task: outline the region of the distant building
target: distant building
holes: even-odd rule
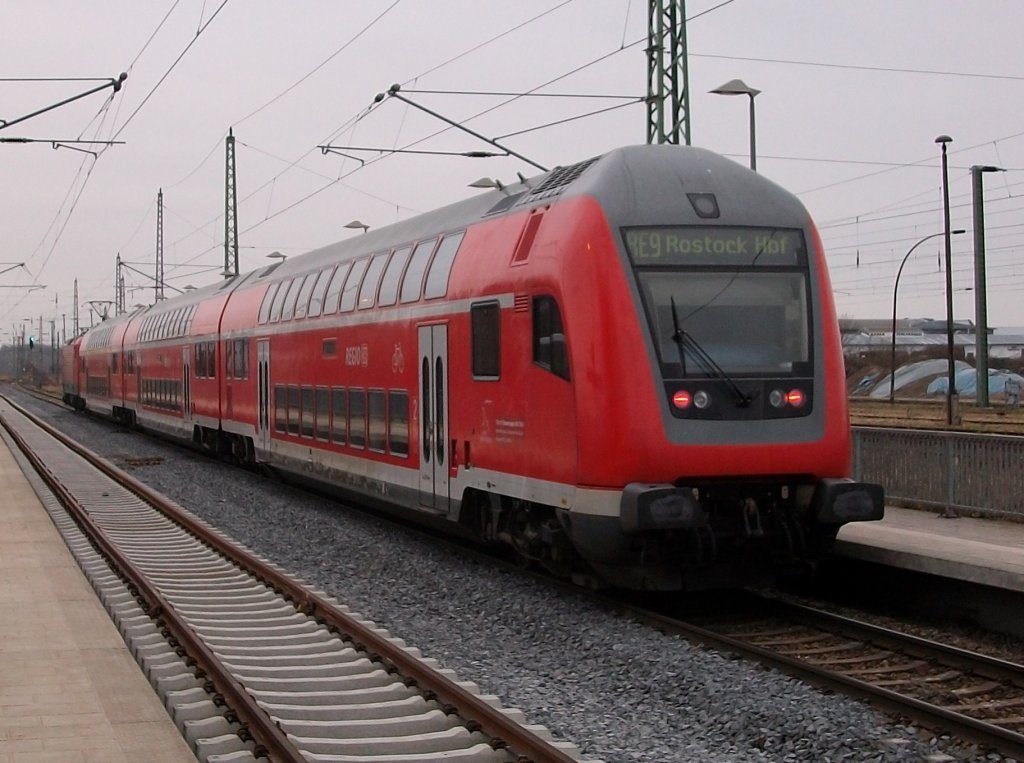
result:
[[[839,323],[844,354],[853,355],[892,347],[892,319],[864,319],[842,318]],[[896,346],[900,351],[914,353],[937,347],[946,347],[946,321],[927,318],[919,319],[904,319],[896,321]],[[989,357],[995,359],[1024,359],[1024,329],[989,329],[988,341]],[[954,347],[963,351],[965,359],[972,360],[976,354],[977,339],[973,322],[954,321]]]

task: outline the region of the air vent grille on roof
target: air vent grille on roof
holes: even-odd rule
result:
[[[534,189],[527,196],[522,203],[530,203],[557,195],[567,186],[574,181],[600,157],[595,157],[569,166],[556,168]]]

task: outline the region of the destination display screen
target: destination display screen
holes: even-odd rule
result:
[[[631,260],[637,266],[795,266],[806,264],[806,254],[802,232],[794,229],[736,227],[715,226],[681,227],[655,227],[629,228],[624,230],[625,244]]]

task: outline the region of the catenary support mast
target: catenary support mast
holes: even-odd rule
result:
[[[685,0],[649,0],[648,66],[647,119],[647,143],[691,144],[685,15]]]
[[[225,279],[239,275],[236,182],[235,143],[233,132],[230,128],[226,141],[226,168],[225,179],[226,183],[225,206],[224,274]]]

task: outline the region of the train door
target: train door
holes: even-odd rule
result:
[[[447,446],[448,431],[447,326],[443,325],[419,326],[420,425],[419,430],[420,462],[420,480],[419,493],[421,506],[445,514],[449,511],[449,454]]]
[[[190,423],[192,418],[191,399],[190,349],[187,345],[183,349],[182,384],[182,406],[183,418],[186,423]]]
[[[269,340],[257,341],[257,370],[258,392],[258,409],[256,429],[258,447],[262,449],[269,449],[270,431],[270,401],[269,368]]]

